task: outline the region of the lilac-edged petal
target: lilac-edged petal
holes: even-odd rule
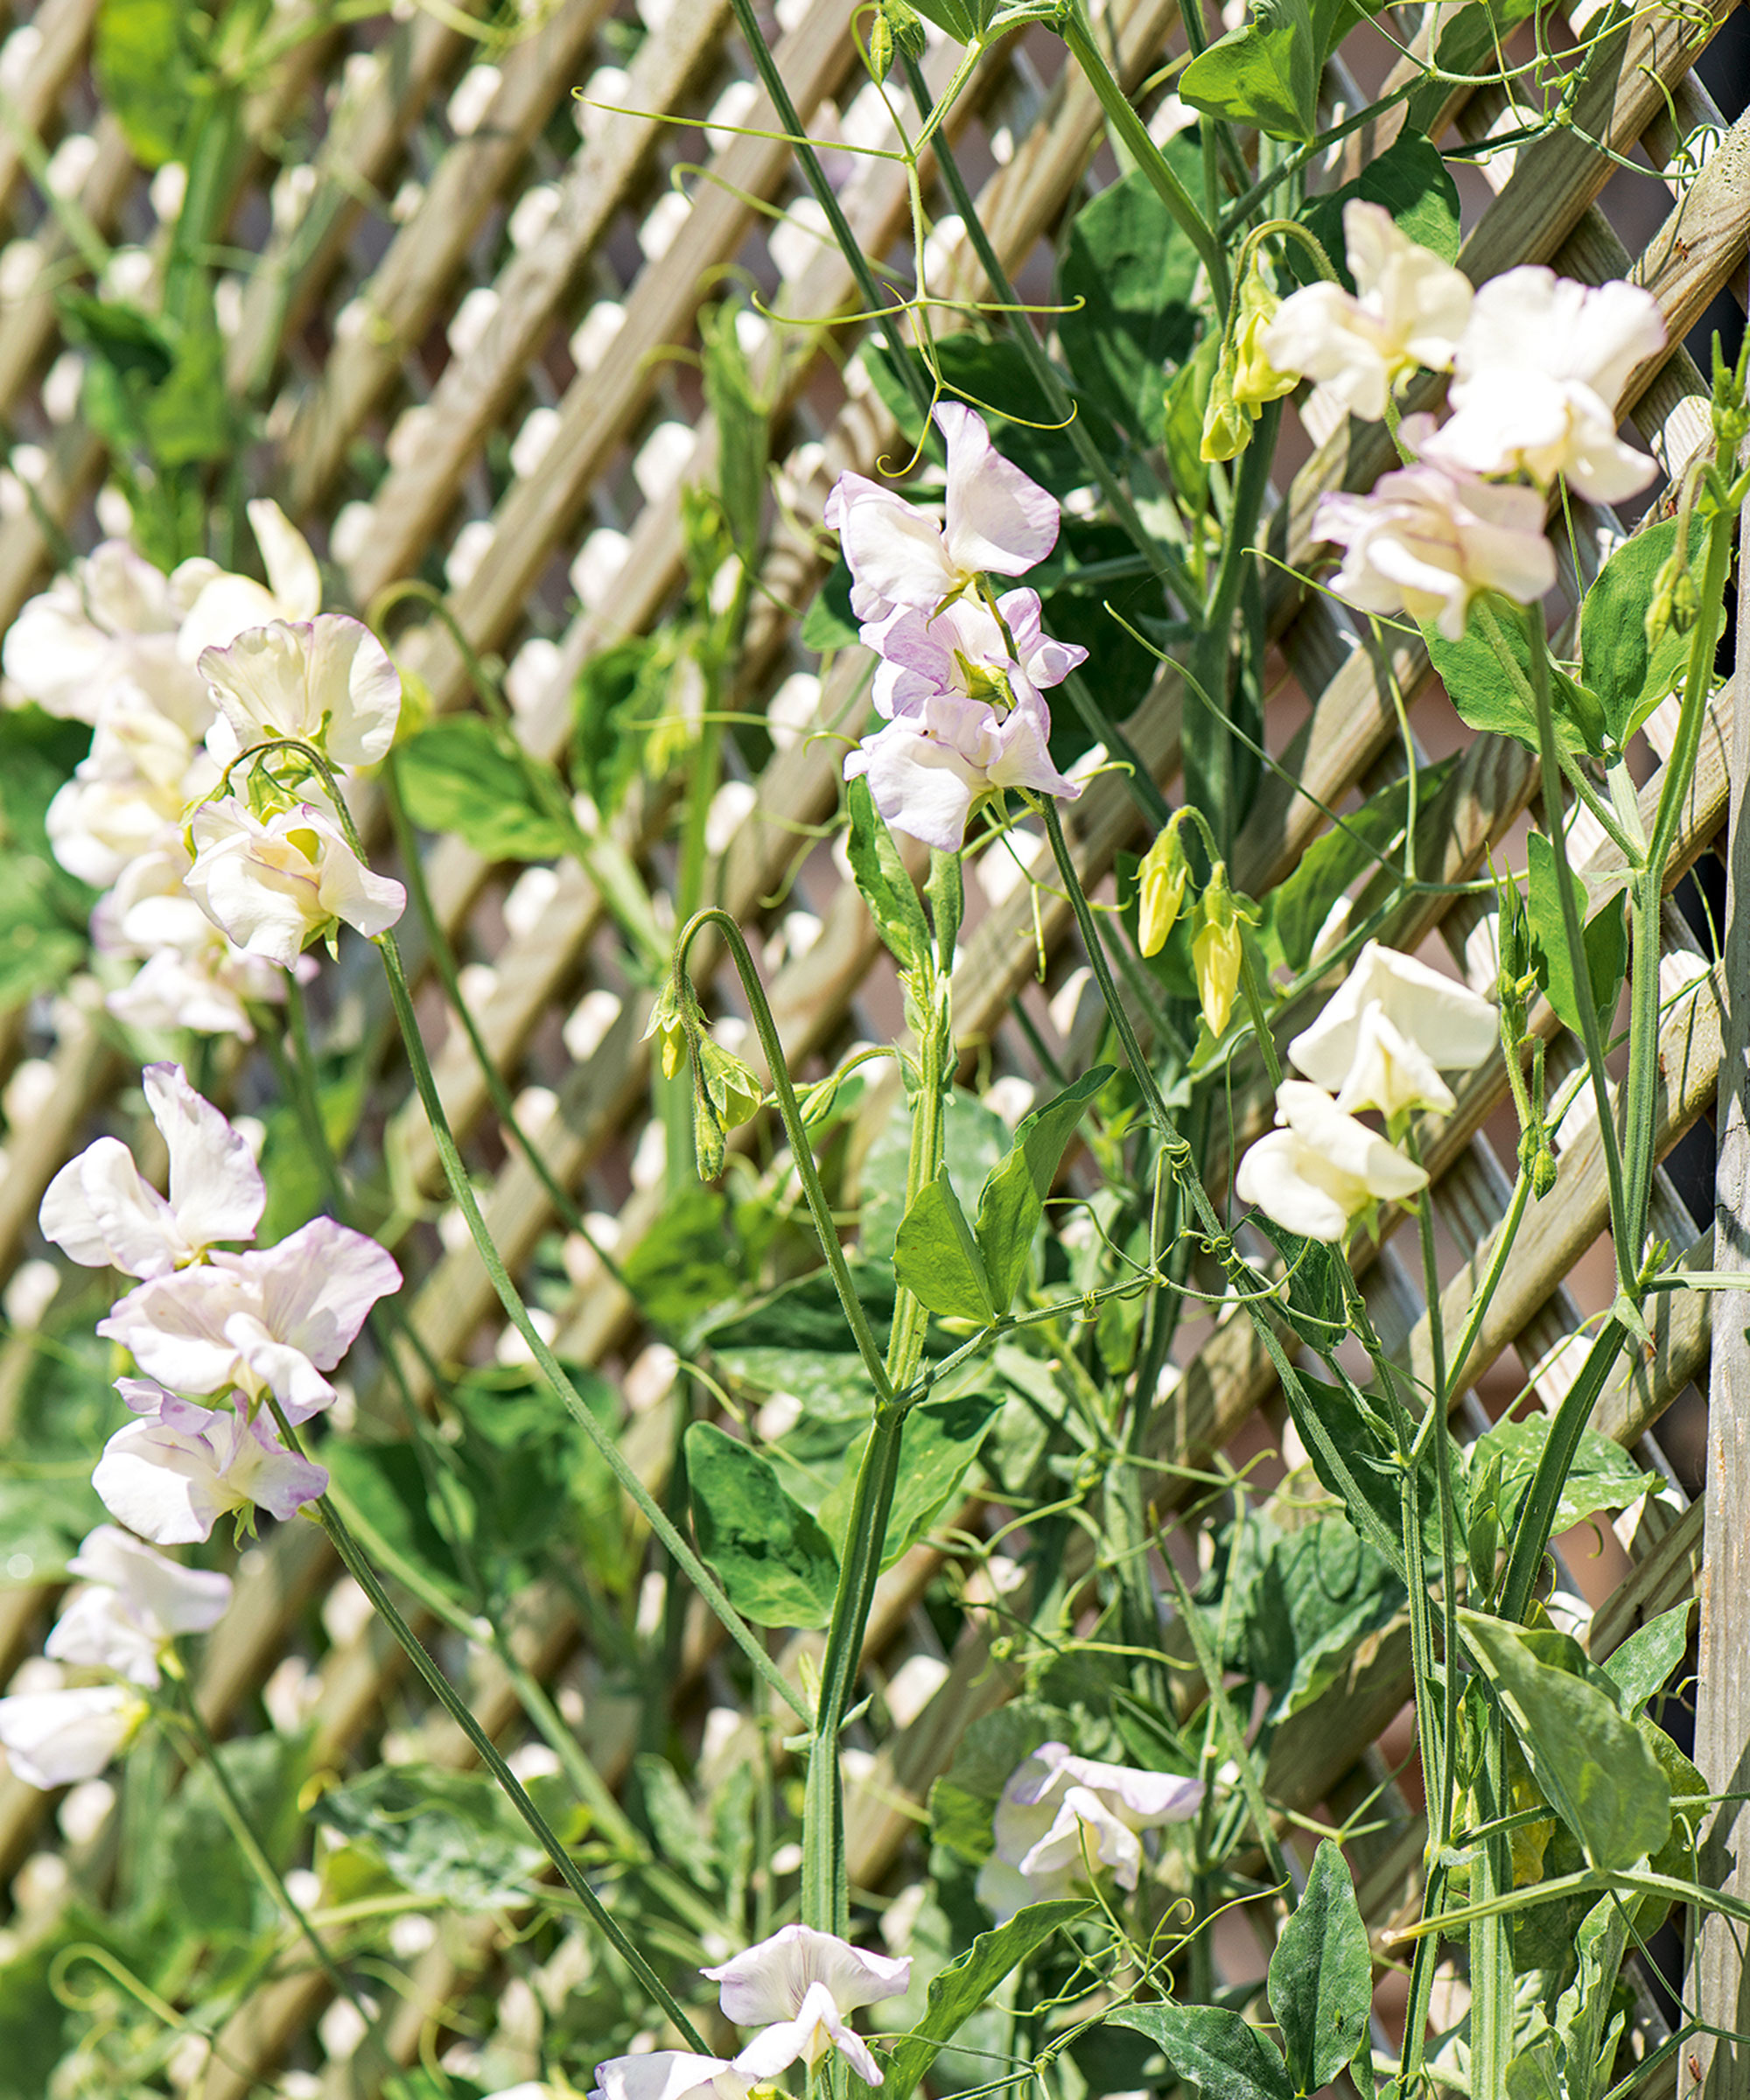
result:
[[[1181,1774],[1158,1773],[1072,1756],[1064,1761],[1064,1768],[1075,1784],[1111,1797],[1113,1807],[1120,1809],[1135,1827],[1150,1827],[1181,1819],[1195,1811],[1205,1792],[1202,1782]]]
[[[965,574],[986,571],[1019,576],[1046,559],[1057,542],[1061,514],[1053,496],[995,450],[983,420],[963,403],[939,402],[934,414],[947,446],[946,550],[955,569]]]
[[[1066,1872],[1085,1875],[1096,1862],[1113,1867],[1122,1887],[1135,1889],[1143,1856],[1139,1838],[1089,1788],[1071,1785],[1060,1804],[1052,1825],[1019,1863],[1019,1871],[1029,1877]]]
[[[769,2024],[738,2053],[733,2066],[738,2073],[760,2083],[774,2079],[800,2059],[812,2069],[835,2048],[868,2085],[879,2086],[884,2076],[867,2046],[844,2019],[831,1994],[822,1984],[811,1984],[795,2019]]]
[[[0,1698],[0,1745],[4,1745],[13,1774],[26,1785],[46,1791],[96,1777],[105,1769],[133,1734],[148,1711],[145,1702],[120,1686],[97,1685]]]
[[[286,1521],[304,1505],[325,1494],[330,1479],[326,1470],[287,1450],[260,1416],[242,1429],[229,1470],[230,1478],[249,1500],[278,1520]]]
[[[402,1276],[394,1259],[374,1241],[325,1216],[310,1222],[273,1247],[226,1258],[220,1266],[248,1281],[259,1296],[263,1326],[270,1336],[301,1351],[321,1370],[333,1369],[351,1346],[373,1304],[402,1288]]]
[[[864,483],[865,493],[841,506],[840,542],[853,579],[853,609],[861,620],[878,617],[877,610],[896,606],[931,611],[958,587],[962,579],[948,556],[939,525],[895,493]]]
[[[598,2065],[589,2100],[741,2100],[753,2082],[736,2070],[732,2062],[683,2051],[654,2051],[607,2060]]]
[[[226,1324],[234,1313],[258,1312],[260,1302],[247,1283],[224,1267],[208,1264],[144,1283],[116,1303],[96,1332],[128,1349],[143,1373],[178,1393],[212,1393],[228,1387],[236,1381],[239,1362],[236,1348],[226,1334]]]
[[[235,1314],[225,1323],[227,1338],[236,1347],[240,1366],[239,1382],[254,1394],[270,1390],[292,1424],[300,1424],[332,1405],[337,1395],[334,1388],[299,1349],[274,1339],[254,1314]]]
[[[910,718],[900,718],[864,742],[846,759],[845,778],[866,774],[877,808],[888,825],[942,850],[956,851],[963,841],[966,822],[975,797],[988,786],[984,774],[950,746],[920,731]]]
[[[102,1138],[59,1172],[45,1194],[38,1218],[44,1235],[83,1266],[112,1265],[141,1278],[168,1275],[191,1251],[179,1230],[171,1205],[143,1180],[127,1147],[114,1138]]]
[[[183,1436],[154,1420],[142,1420],[118,1430],[108,1442],[93,1473],[93,1486],[108,1511],[127,1526],[160,1544],[186,1544],[207,1539],[218,1517],[246,1499],[227,1488],[204,1438]]]
[[[1062,800],[1075,800],[1083,793],[1083,785],[1062,775],[1050,760],[1048,744],[1051,728],[1049,713],[1040,696],[1026,690],[1017,679],[1017,701],[1001,726],[998,752],[988,765],[988,777],[993,788],[1029,788]]]
[[[824,1984],[841,2010],[851,2010],[904,1993],[909,1984],[911,1958],[885,1956],[854,1948],[839,1937],[802,1924],[793,1923],[717,1967],[703,1969],[701,1974],[721,1985],[721,2006],[726,2018],[739,2026],[760,2026],[795,2015],[812,1985]]]
[[[247,1142],[216,1108],[194,1090],[181,1066],[165,1061],[147,1066],[142,1077],[148,1104],[169,1150],[170,1205],[190,1246],[199,1250],[220,1241],[252,1240],[266,1205],[266,1186]]]

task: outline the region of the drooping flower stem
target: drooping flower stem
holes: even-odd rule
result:
[[[704,2045],[678,2002],[603,1904],[587,1879],[510,1768],[465,1700],[400,1613],[330,1498],[326,1494],[310,1503],[341,1561],[361,1588],[429,1689],[459,1728],[553,1864],[564,1884],[692,2048],[704,2054]],[[271,1395],[268,1401],[288,1448],[303,1455],[297,1433]]]

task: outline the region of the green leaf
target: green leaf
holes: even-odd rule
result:
[[[504,751],[492,725],[477,716],[434,722],[410,739],[396,754],[396,778],[410,816],[420,828],[431,832],[456,834],[484,858],[494,860],[537,860],[555,858],[565,850],[566,834],[538,805],[519,764]]]
[[[1194,60],[1179,79],[1181,99],[1200,111],[1264,131],[1270,136],[1308,142],[1316,135],[1318,83],[1323,58],[1308,0],[1267,0],[1244,24],[1222,37]]]
[[[1342,216],[1346,203],[1355,199],[1382,206],[1407,237],[1452,263],[1461,245],[1458,188],[1437,149],[1418,131],[1407,129],[1353,180],[1310,201],[1298,216],[1320,242],[1349,290],[1355,288],[1348,270]],[[1292,269],[1310,283],[1312,273],[1312,261],[1292,242],[1285,244]]]
[[[1027,1116],[1018,1126],[1012,1148],[985,1181],[977,1209],[976,1236],[996,1310],[1007,1312],[1024,1275],[1033,1237],[1064,1152],[1085,1109],[1113,1074],[1113,1067],[1098,1066],[1068,1089]]]
[[[433,1511],[427,1475],[412,1443],[367,1445],[350,1438],[335,1439],[323,1449],[333,1490],[345,1515],[355,1513],[387,1546],[442,1592],[463,1601],[472,1595],[458,1572],[452,1549]],[[449,1506],[447,1521],[465,1536],[472,1530],[472,1512],[459,1507],[460,1487]]]
[[[1601,1510],[1617,1511],[1632,1506],[1645,1493],[1657,1486],[1656,1476],[1645,1473],[1619,1444],[1589,1427],[1583,1432],[1557,1507],[1551,1530],[1557,1536]],[[1497,1504],[1501,1535],[1509,1536],[1548,1440],[1551,1418],[1540,1414],[1528,1419],[1500,1422],[1483,1434],[1472,1447],[1472,1471],[1493,1453],[1499,1454],[1502,1471]]]
[[[227,457],[235,438],[235,424],[226,384],[224,340],[209,311],[204,326],[189,328],[178,340],[172,370],[144,405],[143,422],[148,455],[158,467],[168,467],[204,463]]]
[[[1305,1889],[1277,1944],[1269,1964],[1269,1998],[1282,2033],[1289,2076],[1299,2094],[1312,2093],[1329,2082],[1368,2041],[1372,1988],[1372,1963],[1367,1930],[1359,1911],[1351,1875],[1338,1844],[1326,1838],[1320,1843]]]
[[[899,1281],[932,1312],[990,1324],[998,1316],[991,1284],[979,1246],[960,1205],[945,1166],[917,1194],[900,1222],[895,1240],[894,1267]]]
[[[1618,1689],[1624,1712],[1637,1715],[1662,1690],[1687,1651],[1692,1604],[1686,1600],[1638,1628],[1603,1662],[1601,1667]]]
[[[851,646],[859,640],[860,629],[850,606],[851,579],[848,565],[841,557],[834,565],[815,596],[802,621],[799,637],[802,648],[821,654]]]
[[[850,821],[846,850],[856,884],[870,909],[883,940],[902,970],[914,969],[929,953],[929,936],[920,898],[886,826],[875,808],[866,778],[859,777],[848,784],[846,800]]]
[[[187,0],[102,0],[95,31],[94,67],[102,98],[121,125],[130,149],[144,166],[152,170],[179,157],[191,121],[204,57],[200,37],[207,18]]]
[[[546,1857],[494,1781],[486,1774],[458,1772],[430,1765],[410,1764],[377,1769],[320,1797],[313,1811],[318,1821],[371,1848],[401,1884],[419,1895],[448,1901],[464,1909],[491,1909],[521,1899]]]
[[[1164,2003],[1122,2007],[1108,2015],[1106,2023],[1138,2032],[1159,2046],[1174,2072],[1209,2100],[1296,2100],[1281,2058],[1259,2031],[1235,2012],[1218,2006]]]
[[[1544,835],[1535,830],[1528,836],[1528,914],[1532,933],[1532,957],[1538,982],[1561,1021],[1578,1035],[1583,1030],[1580,994],[1575,983],[1560,903],[1559,877],[1551,845]],[[1584,925],[1583,939],[1589,981],[1587,990],[1594,1013],[1606,1024],[1616,1003],[1628,966],[1627,895],[1620,890],[1586,921],[1589,900],[1584,879],[1570,869],[1571,889]]]
[[[970,1866],[981,1865],[992,1850],[992,1817],[997,1802],[1017,1768],[1045,1742],[1073,1739],[1072,1718],[1060,1708],[1021,1698],[974,1720],[962,1734],[948,1772],[934,1782],[928,1796],[932,1839]]]
[[[185,1782],[154,1810],[141,1864],[141,1904],[145,1914],[178,1936],[192,1932],[214,1938],[242,1939],[251,1936],[274,1910],[252,1874],[245,1872],[214,1773],[205,1763],[188,1774]],[[218,1748],[224,1768],[270,1858],[283,1868],[289,1864],[302,1825],[297,1798],[302,1774],[294,1746],[270,1732],[226,1742]]]
[[[1220,359],[1222,330],[1213,327],[1206,331],[1191,356],[1169,380],[1165,389],[1162,438],[1173,487],[1189,515],[1200,515],[1206,502],[1209,468],[1200,457],[1201,438],[1213,382]]]
[[[1521,620],[1491,614],[1514,666],[1510,671],[1500,658],[1480,619],[1474,617],[1462,640],[1455,644],[1427,623],[1421,629],[1434,668],[1461,718],[1474,730],[1512,737],[1535,754],[1540,747],[1530,682],[1529,640]],[[1572,754],[1604,757],[1607,732],[1605,713],[1597,697],[1558,667],[1551,666],[1552,713],[1557,740]]]
[[[1656,645],[1648,648],[1645,620],[1658,573],[1677,547],[1677,526],[1675,519],[1649,526],[1631,537],[1610,556],[1586,594],[1580,624],[1581,679],[1600,702],[1610,737],[1620,749],[1684,677],[1690,653],[1690,636],[1671,625]],[[1705,536],[1705,522],[1692,514],[1688,550],[1691,562],[1698,556]]]
[[[1060,315],[1057,332],[1064,359],[1087,396],[1143,443],[1158,443],[1166,421],[1165,375],[1185,362],[1196,340],[1200,318],[1193,299],[1200,259],[1144,172],[1136,170],[1096,196],[1072,220],[1058,276],[1059,303],[1080,308]],[[1190,188],[1201,186],[1200,150],[1188,142],[1172,141],[1165,153]]]
[[[839,1568],[830,1541],[816,1520],[787,1493],[768,1461],[710,1423],[693,1423],[684,1440],[693,1520],[702,1555],[714,1568],[736,1608],[759,1626],[801,1629],[823,1626],[830,1616]]]
[[[1494,70],[1498,52],[1516,25],[1536,11],[1536,0],[1475,0],[1475,4],[1460,7],[1442,22],[1435,52],[1435,70],[1414,92],[1406,106],[1406,123],[1425,131],[1446,105],[1452,94],[1450,77]]]
[[[106,1521],[105,1508],[85,1476],[68,1478],[0,1478],[0,1588],[59,1580],[88,1531]]]
[[[660,638],[636,635],[589,656],[579,669],[573,688],[572,765],[577,783],[589,793],[605,816],[616,811],[640,770],[649,737],[650,719],[666,705],[666,679],[671,656]]]
[[[1497,1619],[1463,1610],[1459,1616],[1466,1643],[1502,1701],[1540,1789],[1580,1841],[1592,1866],[1603,1871],[1624,1870],[1664,1844],[1670,1825],[1670,1790],[1658,1760],[1639,1730],[1594,1684],[1544,1657],[1586,1669],[1583,1651],[1560,1635],[1534,1634]]]
[[[1260,936],[1269,952],[1296,975],[1306,968],[1318,937],[1337,900],[1362,873],[1377,867],[1379,857],[1400,849],[1408,810],[1409,780],[1401,777],[1390,782],[1312,844],[1291,872],[1264,900],[1264,920]],[[1418,814],[1426,812],[1459,764],[1456,756],[1417,770]]]
[[[624,1284],[650,1323],[682,1338],[730,1302],[745,1286],[745,1269],[737,1235],[731,1229],[731,1211],[720,1192],[686,1183],[667,1195],[654,1223],[621,1264]]]
[[[937,25],[958,43],[969,45],[982,36],[998,10],[999,0],[910,0],[916,11]]]
[[[1058,1931],[1078,1920],[1093,1907],[1086,1899],[1062,1899],[1028,1905],[996,1929],[979,1934],[969,1949],[931,1982],[924,2016],[886,2060],[883,2100],[906,2100],[945,2045],[970,2015],[982,2007],[1012,1971],[1043,1947]]]
[[[1507,2065],[1504,2076],[1506,2100],[1568,2100],[1560,2070],[1560,2049],[1557,2035],[1546,2029],[1526,2048],[1516,2054]]]
[[[738,554],[750,564],[757,558],[761,536],[769,432],[767,409],[755,392],[751,367],[738,334],[735,305],[727,302],[710,309],[701,318],[704,389],[718,429],[718,486],[724,518]]]
[[[903,1421],[898,1474],[881,1558],[883,1570],[894,1563],[922,1536],[955,1493],[1001,1410],[1002,1401],[989,1393],[973,1392],[949,1398],[931,1398],[911,1408]],[[818,1513],[820,1524],[839,1553],[843,1552],[858,1472],[869,1436],[866,1432],[848,1450],[839,1480],[822,1502]]]

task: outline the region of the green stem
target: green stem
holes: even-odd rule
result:
[[[1272,1092],[1283,1084],[1284,1073],[1264,1001],[1250,932],[1242,925],[1241,984],[1247,1008],[1267,1070]]]
[[[1505,2093],[1507,2067],[1514,2048],[1514,1973],[1509,1929],[1504,1914],[1491,1913],[1476,1918],[1470,1925],[1470,1974],[1472,1992],[1472,2074],[1477,2093]],[[1505,1722],[1498,1708],[1491,1704],[1483,1713],[1484,1746],[1477,1782],[1478,1804],[1486,1821],[1498,1817],[1505,1796]],[[1510,1841],[1506,1832],[1496,1831],[1473,1850],[1472,1886],[1484,1903],[1514,1890]]]
[[[1489,1306],[1502,1278],[1531,1194],[1531,1177],[1522,1164],[1510,1199],[1508,1208],[1495,1239],[1486,1275],[1467,1313],[1466,1323],[1452,1355],[1452,1390],[1461,1390],[1472,1350],[1475,1345]],[[1445,1411],[1438,1406],[1430,1408],[1418,1433],[1416,1450],[1418,1454],[1437,1422],[1445,1421]],[[1443,1376],[1438,1389],[1444,1393],[1448,1390]],[[1435,1312],[1436,1300],[1430,1299],[1431,1314]]]
[[[1097,44],[1085,11],[1084,0],[1066,0],[1055,25],[1091,87],[1114,130],[1199,254],[1208,273],[1214,304],[1219,312],[1226,312],[1230,289],[1227,259],[1221,242],[1153,139]]]
[[[312,1505],[347,1572],[357,1581],[427,1686],[462,1732],[551,1861],[564,1885],[631,1969],[639,1982],[693,2048],[705,2054],[704,2044],[671,1992],[609,1912],[457,1690],[401,1614],[326,1494]],[[276,1401],[268,1398],[286,1447],[301,1454],[301,1444]]]
[[[1640,1258],[1627,1202],[1621,1157],[1598,1013],[1591,996],[1591,973],[1568,856],[1560,770],[1557,747],[1547,637],[1541,607],[1530,606],[1522,609],[1530,648],[1532,695],[1537,719],[1544,827],[1552,851],[1564,940],[1599,1123],[1609,1193],[1609,1208],[1620,1289],[1632,1293]]]

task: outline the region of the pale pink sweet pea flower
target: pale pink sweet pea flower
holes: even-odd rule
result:
[[[1177,1774],[1158,1774],[1077,1757],[1061,1741],[1044,1744],[1018,1767],[1004,1789],[993,1818],[993,1852],[980,1872],[976,1892],[1002,1922],[1029,1902],[1062,1895],[1087,1883],[1090,1866],[1110,1866],[1119,1886],[1130,1892],[1138,1886],[1144,1855],[1140,1834],[1194,1814],[1205,1792],[1201,1782]]]
[[[1382,418],[1390,393],[1417,367],[1448,370],[1471,312],[1474,293],[1469,279],[1432,251],[1409,240],[1383,207],[1358,199],[1346,204],[1343,218],[1348,266],[1360,296],[1325,281],[1288,295],[1263,333],[1264,353],[1275,368],[1317,379],[1356,416],[1371,422]]]
[[[1242,1157],[1236,1180],[1236,1194],[1292,1231],[1330,1244],[1341,1242],[1354,1220],[1382,1200],[1404,1200],[1427,1185],[1428,1174],[1374,1130],[1340,1108],[1326,1092],[1306,1081],[1285,1081],[1277,1092],[1277,1122],[1281,1126],[1256,1141]]]
[[[112,1435],[93,1474],[93,1484],[106,1507],[120,1522],[161,1545],[206,1540],[220,1516],[255,1504],[282,1521],[326,1490],[327,1473],[284,1448],[263,1418],[249,1419],[234,1405],[209,1410],[172,1395],[146,1380],[122,1379],[116,1389],[142,1418]]]
[[[1523,604],[1537,603],[1555,583],[1555,556],[1544,534],[1544,502],[1536,489],[1495,485],[1424,456],[1413,466],[1387,473],[1367,497],[1337,492],[1321,496],[1313,518],[1313,536],[1341,543],[1347,554],[1330,586],[1335,594],[1362,611],[1382,614],[1406,612],[1419,621],[1432,621],[1451,640],[1462,640],[1471,601],[1490,589]],[[1405,438],[1425,441],[1425,418],[1410,418],[1404,424]]]
[[[812,2069],[835,2048],[866,2084],[879,2085],[884,2076],[864,2041],[849,2026],[848,2014],[861,2007],[903,1994],[910,1983],[911,1957],[887,1957],[857,1949],[833,1935],[795,1923],[719,1966],[701,1970],[707,1978],[720,1983],[722,2012],[734,2024],[763,2029],[734,2059],[733,2069],[757,2082],[770,2081],[799,2059]]]
[[[586,2100],[744,2100],[754,2081],[739,2074],[731,2062],[678,2050],[652,2051],[605,2061],[597,2068],[596,2082]],[[509,2094],[499,2096],[497,2100],[514,2100],[516,2088]]]
[[[41,1231],[74,1261],[88,1267],[113,1266],[139,1278],[159,1278],[195,1260],[216,1242],[252,1240],[266,1203],[266,1188],[247,1144],[218,1110],[194,1091],[181,1067],[166,1061],[145,1067],[142,1080],[149,1107],[167,1145],[170,1161],[168,1201],[144,1181],[127,1147],[113,1137],[100,1138],[54,1176],[38,1211]]]
[[[862,639],[881,656],[872,692],[878,711],[890,718],[920,708],[935,694],[956,692],[966,697],[987,698],[998,692],[1012,657],[1033,688],[1057,686],[1088,657],[1085,648],[1059,642],[1043,633],[1040,597],[1032,590],[1017,590],[998,598],[995,610],[971,596],[956,600],[933,618],[911,607],[900,608],[883,621],[864,626]]]
[[[327,614],[294,624],[281,620],[244,630],[227,647],[204,649],[198,664],[222,718],[209,734],[209,744],[225,764],[240,752],[276,738],[290,738],[312,746],[340,766],[360,766],[381,761],[393,744],[402,701],[401,678],[384,648],[363,623],[345,615]]]
[[[82,1583],[72,1594],[46,1643],[44,1653],[52,1659],[79,1667],[106,1669],[150,1689],[160,1683],[159,1656],[176,1635],[208,1631],[221,1618],[232,1597],[232,1579],[222,1573],[185,1568],[113,1526],[102,1524],[89,1533],[66,1570]]]
[[[203,585],[220,572],[211,561],[192,560],[167,577],[122,540],[105,541],[23,607],[7,633],[0,658],[7,676],[23,695],[54,715],[94,724],[118,689],[143,685],[160,700],[179,686],[186,704],[200,708],[201,689],[176,656],[176,633]]]
[[[368,1236],[321,1216],[269,1248],[234,1255],[220,1251],[205,1265],[145,1283],[119,1301],[96,1331],[128,1348],[146,1376],[178,1390],[207,1393],[237,1385],[254,1400],[271,1391],[292,1422],[301,1422],[332,1404],[335,1390],[322,1374],[339,1366],[375,1301],[400,1289],[403,1278],[392,1256]]]
[[[823,522],[838,534],[852,579],[851,607],[860,621],[876,621],[900,606],[933,612],[984,572],[1018,577],[1045,559],[1056,543],[1060,517],[1056,500],[995,450],[982,418],[962,403],[938,402],[934,417],[946,441],[947,464],[944,518],[941,525],[890,489],[856,473],[843,473],[828,497]]]
[[[1457,1105],[1439,1071],[1474,1069],[1488,1060],[1496,1046],[1499,1019],[1494,1005],[1466,986],[1403,953],[1370,941],[1362,951],[1345,983],[1312,1024],[1288,1044],[1288,1058],[1318,1086],[1335,1095],[1338,1108],[1352,1114],[1376,1109],[1389,1118],[1418,1107],[1447,1115]]]
[[[120,1684],[101,1684],[14,1695],[0,1699],[0,1746],[4,1746],[13,1774],[26,1785],[46,1791],[99,1776],[131,1738],[150,1711],[146,1701]]]
[[[292,969],[307,942],[343,920],[368,937],[381,934],[399,920],[407,896],[400,883],[374,873],[355,855],[332,816],[312,801],[298,803],[263,822],[234,797],[204,805],[192,819],[192,836],[196,855],[186,885],[211,920],[246,953]]]
[[[1450,419],[1424,447],[1427,456],[1480,474],[1524,472],[1545,488],[1559,475],[1594,502],[1614,503],[1644,489],[1658,471],[1656,464],[1616,436],[1616,406],[1634,368],[1665,349],[1668,338],[1662,310],[1651,294],[1620,280],[1592,288],[1530,264],[1494,277],[1477,291],[1468,326],[1456,349]]]
[[[246,576],[223,571],[214,572],[191,603],[177,633],[177,650],[183,663],[193,666],[206,648],[227,646],[246,629],[276,621],[314,620],[321,608],[320,571],[307,542],[273,501],[256,499],[246,507],[270,579],[265,588]]]

